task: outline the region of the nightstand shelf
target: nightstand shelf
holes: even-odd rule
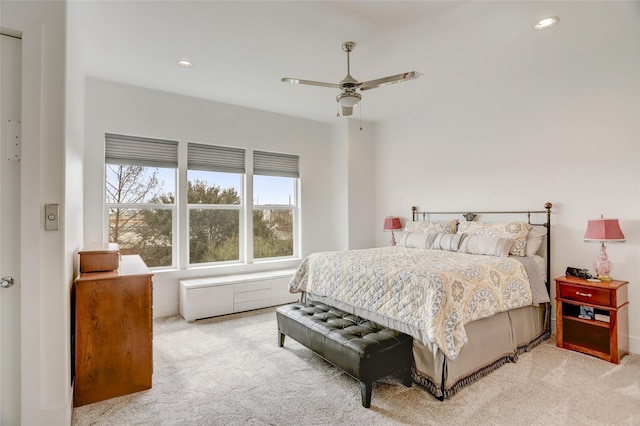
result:
[[[595,356],[607,361],[618,364],[621,358],[628,353],[629,346],[628,335],[628,296],[627,289],[628,281],[606,281],[595,283],[582,279],[571,277],[561,277],[556,279],[556,334],[557,346]],[[597,317],[606,320],[579,318],[581,306],[592,308]]]

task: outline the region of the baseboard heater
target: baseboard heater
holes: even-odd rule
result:
[[[179,308],[181,316],[187,321],[191,322],[200,319],[240,312],[294,302],[299,299],[299,295],[288,292],[288,284],[296,270],[292,269],[272,271],[184,280],[180,280],[179,293]]]

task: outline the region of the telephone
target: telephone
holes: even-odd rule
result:
[[[575,277],[583,279],[590,279],[594,277],[589,273],[588,269],[585,269],[573,267],[567,267],[565,274],[569,276]]]

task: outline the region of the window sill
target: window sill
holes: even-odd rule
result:
[[[159,279],[187,279],[207,277],[262,272],[283,269],[294,269],[298,267],[302,260],[301,258],[289,258],[285,259],[258,261],[252,264],[238,263],[197,267],[191,267],[188,269],[160,269],[152,270],[155,277]]]

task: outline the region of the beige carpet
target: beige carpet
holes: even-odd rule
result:
[[[371,409],[361,407],[359,384],[290,338],[286,339],[284,348],[278,348],[274,308],[218,318],[187,323],[178,316],[154,321],[154,366],[153,389],[76,408],[73,413],[72,425],[382,425],[578,425],[640,425],[640,356],[626,356],[618,366],[585,355],[556,348],[552,339],[519,357],[518,363],[508,364],[441,403],[417,385],[407,388],[394,378],[383,379],[374,386]]]

